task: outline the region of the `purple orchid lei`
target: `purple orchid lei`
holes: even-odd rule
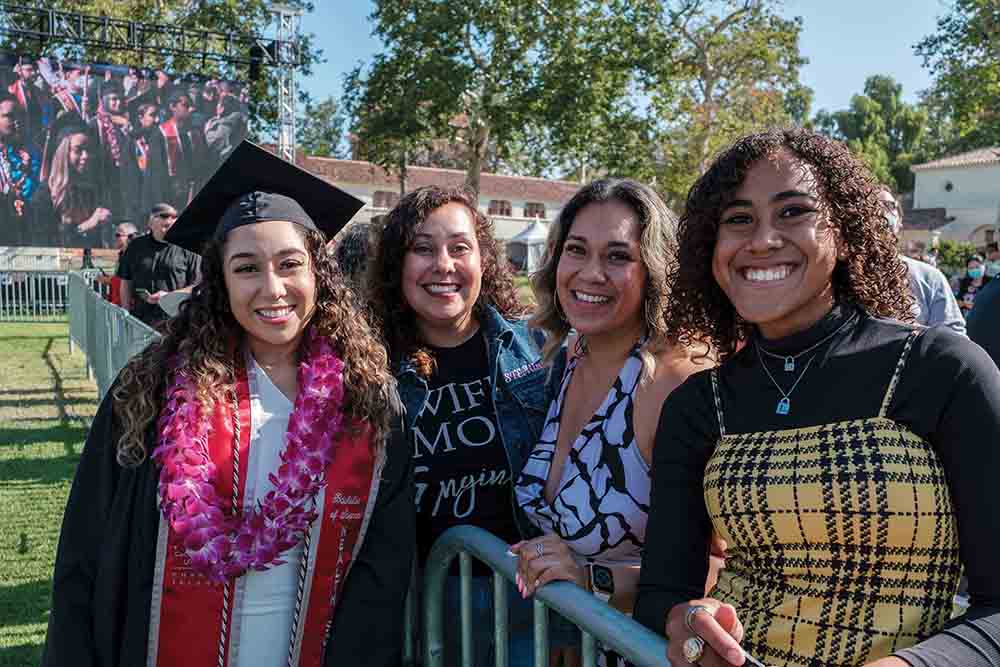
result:
[[[210,421],[203,413],[193,380],[177,363],[158,424],[160,437],[152,459],[160,466],[159,493],[161,512],[181,542],[193,568],[217,583],[252,570],[262,571],[284,563],[279,557],[299,542],[317,516],[314,498],[326,482],[324,473],[332,458],[334,440],[342,425],[343,365],[326,338],[310,333],[305,356],[298,369],[299,390],[290,419],[280,467],[268,476],[273,488],[251,513],[226,515],[233,501],[221,498],[214,486],[217,470],[208,453]]]

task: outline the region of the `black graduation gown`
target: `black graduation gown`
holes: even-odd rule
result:
[[[111,390],[103,400],[89,432],[68,501],[57,552],[48,632],[42,662],[43,666],[111,667],[145,665],[158,523],[157,494],[158,468],[148,460],[137,468],[121,468],[114,457],[121,426],[112,411]],[[415,542],[415,518],[411,456],[399,437],[393,437],[369,528],[348,577],[334,619],[324,664],[384,667],[401,663],[405,596],[408,588]],[[156,434],[152,428],[147,437],[147,451],[152,452]]]
[[[149,150],[146,171],[143,178],[141,198],[143,210],[148,212],[154,205],[167,202],[180,212],[188,203],[188,197],[196,194],[203,184],[208,168],[210,173],[211,161],[202,135],[191,129],[179,129],[179,136],[183,149],[175,163],[175,176],[169,175],[167,141],[160,129],[154,128],[149,135]]]
[[[91,139],[91,146],[96,147],[96,159],[93,168],[97,175],[99,190],[99,205],[111,210],[113,218],[108,225],[113,226],[126,222],[137,223],[144,221],[149,211],[141,211],[140,192],[141,187],[139,171],[131,136],[118,128],[113,129],[117,136],[120,152],[119,165],[116,166],[109,147],[104,144],[97,121],[93,119],[88,126]]]

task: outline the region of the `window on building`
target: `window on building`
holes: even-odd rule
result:
[[[376,191],[373,196],[373,207],[378,208],[391,208],[395,206],[399,199],[399,193],[387,191]]]
[[[531,202],[526,202],[524,209],[524,217],[529,218],[537,218],[546,219],[546,214],[545,206],[543,203]]]
[[[985,230],[985,244],[993,244],[996,240],[996,230]]]
[[[488,212],[490,215],[511,217],[512,213],[511,202],[506,200],[491,200],[488,208]]]

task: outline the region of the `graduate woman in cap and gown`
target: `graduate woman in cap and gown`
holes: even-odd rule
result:
[[[386,355],[325,250],[325,242],[363,206],[359,200],[244,141],[174,224],[166,240],[198,252],[204,242],[202,280],[157,341],[128,364],[104,399],[91,428],[69,498],[58,549],[44,665],[256,666],[397,665],[401,658],[404,606],[415,542],[412,482],[408,451],[386,444],[398,402]]]

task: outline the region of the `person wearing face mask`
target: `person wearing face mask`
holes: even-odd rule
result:
[[[966,262],[966,274],[960,279],[955,295],[963,315],[967,318],[973,308],[979,291],[991,280],[986,274],[986,267],[984,258],[977,254],[970,257]]]
[[[1000,248],[997,243],[993,243],[988,246],[988,251],[986,259],[986,276],[992,279],[1000,274]]]
[[[908,271],[911,289],[915,302],[914,316],[918,323],[929,327],[944,326],[962,335],[966,334],[965,320],[946,277],[939,269],[927,263],[900,253],[900,257],[906,265]],[[899,237],[902,227],[901,208],[895,196],[886,187],[879,191],[879,199],[885,210],[886,219],[895,236]]]

